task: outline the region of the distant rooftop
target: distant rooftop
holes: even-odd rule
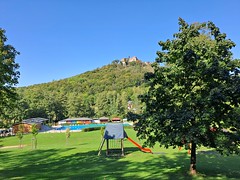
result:
[[[35,124],[35,123],[40,124],[45,122],[49,120],[45,118],[36,117],[38,118],[31,118],[23,120],[22,123]]]
[[[65,121],[71,120],[69,121],[73,120],[80,121],[93,120],[90,118],[85,117],[82,117],[78,118],[69,118],[62,120]]]

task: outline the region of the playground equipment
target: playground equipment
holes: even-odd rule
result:
[[[188,154],[191,154],[191,143],[189,143],[187,144],[188,148]],[[180,146],[178,147],[179,151],[182,150],[182,146]]]
[[[129,137],[127,139],[140,149],[142,151],[148,153],[152,153],[152,154],[154,153],[150,150],[152,149],[146,148],[145,148],[140,145]]]
[[[119,154],[118,152],[120,152],[121,156],[124,156],[124,146],[123,141],[124,143],[124,138],[126,138],[136,146],[142,151],[148,153],[152,153],[151,149],[147,148],[144,148],[136,142],[129,137],[127,135],[125,131],[124,132],[124,127],[122,123],[107,123],[106,126],[104,133],[99,149],[98,156],[101,155],[101,151],[103,147],[105,140],[107,145],[106,154],[107,156],[118,153]]]

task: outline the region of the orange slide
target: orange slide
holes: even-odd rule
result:
[[[140,149],[142,151],[148,153],[152,153],[151,149],[147,148],[144,148],[136,142],[130,138],[128,137],[127,139]]]

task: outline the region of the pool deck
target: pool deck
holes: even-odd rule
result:
[[[65,130],[57,130],[53,129],[55,130],[41,131],[39,132],[41,133],[64,133],[67,131]],[[70,130],[70,132],[80,132],[83,130]]]

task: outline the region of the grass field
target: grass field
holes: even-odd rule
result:
[[[240,179],[240,156],[233,156],[225,157],[213,152],[211,153],[203,151],[203,149],[198,150],[197,159],[197,165],[198,175],[195,177],[189,176],[188,173],[190,158],[186,150],[171,149],[167,149],[156,147],[151,150],[157,154],[150,154],[142,152],[130,142],[126,140],[124,141],[125,153],[125,157],[105,157],[105,151],[106,147],[105,145],[101,156],[97,156],[99,147],[101,140],[101,136],[100,131],[93,131],[91,132],[72,132],[68,143],[66,143],[65,133],[44,133],[38,134],[38,146],[36,150],[32,150],[31,143],[32,135],[30,134],[23,137],[24,148],[14,147],[10,148],[10,146],[19,146],[19,141],[17,137],[8,137],[0,139],[0,179],[25,179],[29,180],[42,179],[104,179],[108,180],[115,179]],[[128,136],[140,143],[137,139],[135,133],[132,129],[126,129]]]

